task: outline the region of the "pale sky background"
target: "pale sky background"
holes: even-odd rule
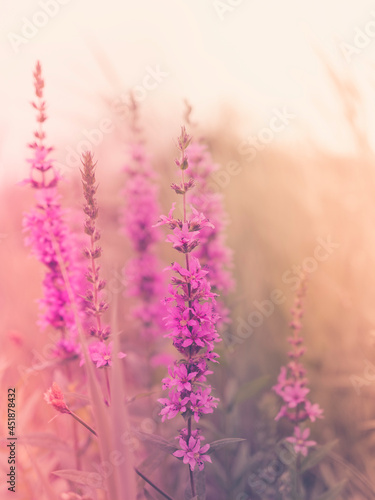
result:
[[[345,151],[348,146],[340,132],[333,127],[338,106],[316,50],[322,51],[335,67],[354,78],[367,100],[367,109],[375,111],[374,63],[375,59],[375,1],[355,0],[167,0],[160,1],[152,0],[61,0],[67,4],[62,5],[56,0],[48,0],[59,7],[56,15],[47,18],[45,26],[37,27],[35,34],[17,47],[13,47],[9,37],[21,36],[26,24],[34,21],[44,23],[42,4],[47,0],[0,0],[0,50],[1,72],[0,117],[0,179],[20,180],[25,174],[25,143],[31,139],[35,116],[29,104],[33,96],[31,72],[37,59],[42,61],[46,82],[46,95],[49,105],[48,137],[61,149],[82,139],[82,129],[93,129],[106,114],[100,106],[100,98],[106,96],[112,99],[143,81],[149,67],[159,67],[168,76],[153,90],[148,91],[144,104],[156,117],[155,122],[161,130],[179,122],[182,109],[182,99],[186,97],[194,104],[196,118],[211,125],[220,114],[222,106],[232,106],[238,110],[244,137],[267,125],[273,109],[286,107],[298,116],[288,134],[309,135],[329,148]],[[342,42],[354,45],[356,30],[367,27],[374,33],[348,63],[339,47]],[[111,87],[95,57],[99,52],[108,59],[119,77],[118,89]],[[375,130],[375,120],[368,116],[369,127]],[[224,4],[230,5],[222,15],[218,12]]]

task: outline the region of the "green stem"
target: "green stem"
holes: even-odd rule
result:
[[[165,498],[168,500],[175,500],[159,488],[149,479],[136,468],[134,468],[135,472],[146,482],[159,493]]]
[[[193,472],[190,467],[190,464],[189,467],[190,483],[191,485],[192,495],[193,499],[196,495],[195,486],[195,484]],[[192,423],[192,417],[189,417],[188,420],[188,436],[187,441],[189,444],[190,435],[191,437]]]
[[[189,464],[190,485],[191,483],[192,496],[194,497],[196,496],[195,487],[194,476]],[[187,222],[186,211],[186,194],[184,191],[183,196],[183,222],[185,223]],[[192,419],[191,415],[188,419],[188,431],[187,442],[188,444],[191,435],[192,425]],[[186,268],[189,272],[189,254],[187,253],[185,254],[186,264]],[[185,184],[184,172],[185,171],[181,170],[182,185],[183,189]],[[190,299],[191,291],[191,284],[187,283],[189,299]],[[181,151],[181,162],[183,161],[184,151]],[[191,348],[189,348],[189,362],[191,358]],[[189,300],[189,308],[191,308],[191,300]],[[191,310],[190,312],[190,318],[191,316]]]
[[[194,498],[196,496],[195,485],[193,472],[189,465],[190,480],[192,493],[192,497]]]
[[[97,434],[95,430],[93,429],[77,415],[71,411],[70,412],[69,414],[82,425],[87,429],[94,435],[97,436]]]
[[[294,479],[293,484],[294,482],[294,487],[293,496],[294,500],[303,500],[302,492],[301,475],[301,457],[298,453],[295,461],[294,474]]]

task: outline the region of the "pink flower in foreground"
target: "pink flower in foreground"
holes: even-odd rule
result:
[[[205,454],[208,450],[210,446],[206,443],[202,448],[200,443],[200,439],[196,439],[192,436],[190,436],[188,443],[182,437],[179,442],[181,449],[173,453],[173,455],[179,458],[183,458],[183,463],[189,464],[191,470],[194,471],[196,465],[198,465],[199,470],[203,470],[204,466],[204,462],[212,462],[210,456]]]
[[[173,218],[174,206],[167,216],[161,216],[158,225],[165,224],[174,232],[167,237],[167,241],[172,243],[174,249],[183,254],[183,265],[174,262],[168,269],[174,272],[169,289],[171,296],[164,301],[168,306],[167,326],[170,330],[168,336],[173,339],[173,344],[180,354],[181,359],[168,368],[169,376],[163,379],[163,389],[169,389],[168,397],[159,400],[163,407],[160,413],[162,420],[170,419],[180,413],[187,422],[187,434],[180,434],[180,445],[182,449],[173,454],[190,465],[192,471],[198,463],[199,470],[203,469],[205,461],[211,461],[210,457],[204,454],[209,445],[200,448],[200,438],[193,437],[198,435],[192,427],[193,419],[198,422],[201,416],[212,412],[217,405],[218,399],[211,396],[211,387],[206,381],[206,376],[212,373],[208,368],[208,363],[215,360],[218,356],[214,351],[214,345],[221,340],[215,326],[219,316],[215,311],[215,300],[216,294],[211,291],[211,286],[207,278],[207,270],[202,267],[198,259],[190,253],[199,245],[201,230],[214,227],[204,215],[193,208],[188,213],[186,205],[186,193],[193,187],[194,182],[190,180],[185,181],[184,172],[189,166],[185,151],[191,140],[183,127],[178,141],[181,158],[175,163],[181,168],[181,183],[171,185],[176,193],[182,195],[183,220]]]
[[[299,426],[296,426],[294,430],[294,436],[286,438],[286,442],[287,441],[293,444],[294,449],[297,454],[300,453],[304,456],[307,456],[309,446],[310,447],[314,447],[317,443],[311,440],[307,440],[310,434],[310,429],[306,427],[303,431]]]
[[[71,413],[66,404],[64,400],[64,396],[61,390],[58,385],[54,381],[51,388],[47,390],[44,396],[45,401],[49,404],[53,406],[56,410],[62,413]]]

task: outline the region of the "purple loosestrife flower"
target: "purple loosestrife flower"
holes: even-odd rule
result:
[[[113,342],[109,342],[107,346],[103,341],[98,341],[100,342],[93,343],[89,346],[89,350],[91,358],[96,365],[97,369],[103,366],[112,366],[112,348]],[[121,359],[127,356],[121,352],[117,355]]]
[[[196,185],[196,189],[189,194],[189,200],[198,212],[203,212],[212,224],[202,229],[199,235],[200,244],[195,254],[208,271],[208,279],[213,290],[221,295],[226,294],[234,288],[234,282],[231,274],[232,262],[232,251],[226,246],[225,237],[225,232],[228,222],[223,205],[223,195],[213,190],[211,181],[213,174],[219,169],[218,165],[214,163],[207,146],[198,142],[192,142],[186,150],[189,167],[188,171]],[[221,301],[216,304],[216,310],[220,316],[220,324],[229,323],[229,311]]]
[[[132,144],[130,148],[130,159],[124,168],[127,178],[123,193],[126,204],[123,216],[124,231],[130,241],[135,256],[129,261],[126,269],[129,282],[127,293],[130,297],[135,297],[137,302],[132,312],[141,325],[140,334],[146,339],[160,337],[164,327],[162,318],[165,312],[161,304],[163,289],[163,282],[160,262],[156,255],[155,245],[161,238],[159,230],[152,226],[159,212],[157,200],[157,187],[154,181],[155,177],[151,164],[146,154],[142,143],[139,141]]]
[[[300,427],[296,426],[294,430],[294,436],[285,439],[287,441],[293,444],[296,453],[301,453],[303,456],[307,456],[309,446],[310,447],[314,447],[317,443],[311,440],[307,440],[310,434],[310,429],[306,427],[303,431]]]
[[[318,418],[322,418],[323,411],[318,404],[312,404],[307,398],[307,394],[311,391],[307,386],[306,370],[299,360],[305,351],[300,333],[302,326],[301,319],[303,315],[302,301],[306,292],[306,280],[304,279],[297,293],[294,306],[291,311],[293,319],[290,324],[293,334],[288,338],[288,342],[292,345],[292,349],[288,354],[290,359],[289,363],[281,368],[278,378],[278,382],[273,388],[274,392],[280,396],[284,402],[275,420],[286,418],[294,424],[294,436],[286,439],[294,445],[295,452],[306,456],[309,447],[313,447],[316,443],[313,441],[306,441],[310,433],[310,428],[302,429],[301,424],[309,419],[312,423]]]
[[[185,182],[184,172],[188,167],[186,150],[191,140],[183,127],[178,141],[178,147],[181,153],[181,158],[175,162],[181,170],[181,183],[171,185],[175,192],[183,195],[183,220],[177,219],[173,216],[174,206],[168,216],[161,216],[157,225],[167,225],[173,232],[166,238],[183,257],[184,265],[175,262],[169,269],[174,272],[169,289],[171,296],[167,298],[168,312],[166,323],[170,330],[169,336],[173,339],[173,343],[182,357],[169,368],[169,376],[163,379],[163,388],[169,390],[168,398],[158,399],[163,406],[161,411],[162,419],[170,419],[181,413],[187,422],[187,429],[185,433],[181,433],[179,439],[181,449],[173,454],[190,465],[191,472],[198,464],[199,470],[203,469],[205,461],[211,461],[205,453],[210,445],[200,446],[203,437],[192,428],[192,417],[197,423],[203,414],[211,413],[218,403],[218,399],[211,395],[211,387],[206,381],[206,375],[213,373],[208,370],[208,361],[215,361],[218,356],[213,350],[214,344],[220,341],[215,325],[219,315],[214,311],[216,294],[212,292],[207,279],[208,270],[202,268],[198,258],[190,254],[199,244],[202,231],[214,225],[201,213],[194,209],[187,215],[185,194],[192,188],[194,183],[190,180]],[[194,493],[194,482],[191,476],[193,495]]]
[[[43,125],[47,118],[45,112],[46,104],[43,98],[44,81],[42,76],[41,65],[37,62],[34,74],[34,81],[36,101],[31,103],[37,111],[37,118],[38,128],[34,133],[35,141],[28,145],[33,152],[33,157],[28,160],[30,167],[30,176],[25,182],[35,189],[36,201],[36,207],[24,216],[23,223],[24,230],[27,234],[25,241],[27,245],[31,247],[31,252],[47,269],[43,282],[44,298],[39,301],[41,308],[39,323],[42,328],[50,326],[61,332],[61,337],[56,346],[55,355],[61,358],[70,358],[77,357],[79,350],[79,346],[76,340],[77,332],[71,301],[66,286],[63,274],[62,266],[65,268],[79,313],[83,314],[84,303],[81,298],[82,290],[82,268],[75,240],[64,219],[65,214],[61,206],[57,188],[60,178],[53,165],[52,161],[48,157],[53,148],[44,146],[45,135]]]
[[[184,463],[189,465],[192,471],[194,470],[196,465],[198,465],[199,470],[203,470],[204,466],[204,462],[212,462],[212,461],[209,455],[205,455],[209,448],[208,444],[201,446],[200,439],[195,439],[192,435],[187,442],[184,438],[180,438],[179,442],[181,449],[172,454],[177,457],[182,458]]]
[[[87,289],[85,298],[87,302],[87,313],[93,320],[89,329],[91,336],[97,338],[97,341],[89,346],[89,352],[92,360],[96,365],[97,368],[111,366],[112,363],[111,352],[112,343],[107,343],[110,333],[110,327],[102,323],[102,316],[108,308],[108,304],[100,298],[101,292],[105,288],[106,282],[100,278],[100,267],[97,261],[101,255],[101,249],[97,242],[100,240],[100,233],[96,226],[96,221],[99,211],[96,196],[97,188],[95,174],[95,166],[91,152],[87,152],[82,155],[83,168],[81,171],[83,190],[85,200],[84,211],[86,217],[84,227],[85,232],[89,237],[90,245],[84,250],[84,254],[89,262],[86,277],[91,286]],[[119,357],[125,357],[124,353],[119,353]],[[106,371],[108,389],[109,388],[107,372]]]

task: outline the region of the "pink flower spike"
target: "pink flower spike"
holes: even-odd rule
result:
[[[82,280],[83,268],[75,235],[70,230],[66,220],[66,214],[61,205],[58,190],[58,185],[61,178],[49,156],[53,148],[45,145],[46,135],[44,128],[46,103],[43,97],[44,82],[40,63],[37,62],[34,72],[34,81],[36,100],[31,104],[37,112],[37,128],[34,132],[34,140],[28,145],[32,152],[32,158],[28,159],[30,170],[29,178],[22,184],[27,184],[35,190],[36,204],[34,208],[26,213],[23,218],[23,229],[27,234],[25,240],[26,245],[30,246],[32,255],[44,266],[46,270],[43,282],[43,298],[39,300],[40,312],[38,325],[42,328],[51,327],[58,331],[61,335],[53,352],[57,358],[64,359],[76,357],[79,346],[77,342],[77,326],[72,304],[73,300],[78,310],[80,319],[84,319],[84,301],[82,297],[84,293]],[[66,285],[67,279],[71,285],[69,294]],[[62,267],[66,269],[66,277],[63,276]]]
[[[161,216],[159,223],[167,224],[173,232],[166,239],[173,244],[174,249],[184,254],[184,265],[174,262],[169,269],[174,272],[168,288],[170,295],[164,302],[168,307],[168,314],[166,318],[167,336],[173,339],[173,345],[181,355],[181,359],[168,369],[169,376],[163,379],[163,389],[170,389],[169,397],[158,400],[164,406],[161,412],[162,420],[172,418],[180,412],[185,419],[188,431],[179,435],[181,449],[173,453],[193,470],[197,467],[202,470],[206,461],[212,461],[205,453],[210,446],[200,447],[201,435],[192,428],[192,419],[198,422],[202,415],[210,413],[217,407],[218,399],[210,395],[211,387],[207,382],[207,376],[213,372],[208,367],[208,361],[217,362],[218,355],[214,351],[214,343],[221,340],[215,327],[220,315],[215,310],[217,293],[211,290],[211,285],[207,277],[209,273],[208,269],[202,267],[197,257],[190,254],[199,244],[203,231],[214,230],[213,225],[200,210],[193,209],[187,211],[186,193],[191,191],[195,184],[193,180],[185,177],[184,171],[189,168],[189,161],[185,151],[189,144],[190,140],[183,128],[178,142],[182,157],[175,163],[181,168],[181,183],[171,185],[175,192],[183,197],[183,221],[173,218],[173,208],[168,217]],[[215,261],[215,256],[211,255],[209,260]]]

